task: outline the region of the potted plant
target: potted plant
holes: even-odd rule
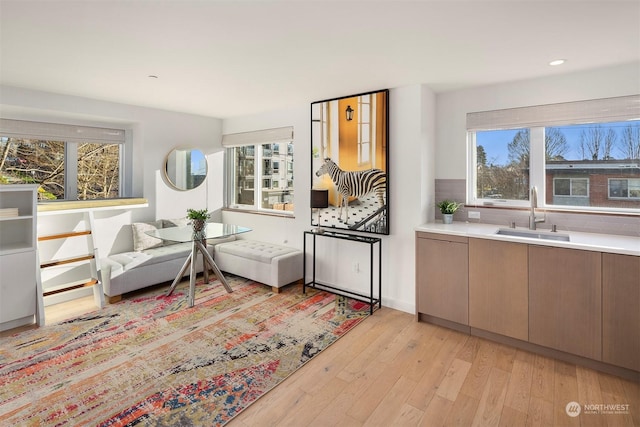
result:
[[[190,219],[195,233],[200,232],[204,229],[206,221],[210,218],[210,213],[205,209],[199,210],[191,209],[187,209],[187,218]]]
[[[457,211],[459,207],[464,204],[449,200],[444,200],[436,204],[442,214],[443,218],[443,223],[447,224],[451,224],[453,220],[453,214]]]

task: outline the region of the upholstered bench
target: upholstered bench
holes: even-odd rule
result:
[[[283,286],[302,279],[303,261],[303,256],[300,250],[289,247],[245,239],[241,239],[229,242],[221,243],[214,247],[214,259],[221,271],[230,273],[272,286],[273,291],[277,293]]]

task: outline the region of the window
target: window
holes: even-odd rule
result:
[[[0,182],[7,184],[32,183],[41,184],[38,193],[39,200],[87,200],[119,198],[123,196],[122,181],[122,164],[125,130],[95,128],[1,119],[0,125]]]
[[[477,155],[476,174],[476,193],[478,198],[496,200],[500,199],[521,200],[528,200],[529,142],[529,129],[511,129],[476,133],[476,151]]]
[[[226,207],[261,211],[284,211],[288,214],[292,214],[294,205],[293,172],[293,155],[292,128],[280,128],[267,131],[250,132],[243,134],[232,134],[223,136],[223,146],[226,146],[227,166]],[[272,140],[268,143],[246,143],[258,140]]]
[[[539,195],[538,200],[539,206],[611,211],[634,209],[640,209],[640,118],[640,96],[626,97],[543,106],[492,112],[470,113],[467,117],[470,154],[468,202],[472,204],[519,206],[528,205],[530,187],[537,186]],[[525,122],[529,126],[513,126]]]
[[[588,178],[554,178],[554,196],[561,196],[584,197],[588,196]]]
[[[371,166],[371,151],[372,147],[371,134],[371,128],[372,100],[371,94],[369,94],[358,97],[358,112],[357,116],[358,120],[358,136],[357,140],[358,144],[358,166]]]
[[[609,198],[628,199],[640,199],[640,179],[609,179],[608,185],[609,191]]]

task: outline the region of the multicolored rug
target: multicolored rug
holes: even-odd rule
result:
[[[58,324],[25,331],[0,340],[0,425],[26,426],[95,425],[102,426],[147,425],[171,426],[186,425],[211,426],[225,423],[367,317],[369,310],[368,304],[310,289],[303,295],[299,286],[289,287],[279,294],[272,293],[269,287],[230,275],[229,281],[235,292],[228,294],[218,282],[196,286],[196,304],[192,309],[187,306],[187,284],[181,284],[169,298],[159,289],[143,297],[128,299],[100,310]]]

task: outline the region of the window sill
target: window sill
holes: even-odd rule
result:
[[[221,210],[228,212],[232,212],[252,214],[259,215],[295,219],[294,213],[289,211],[286,214],[284,210],[282,214],[276,211],[262,211],[246,209],[234,208],[224,208]]]
[[[596,215],[623,216],[630,216],[635,217],[640,216],[640,212],[636,211],[622,211],[624,210],[616,211],[591,209],[593,210],[576,208],[565,208],[554,206],[548,206],[546,207],[537,207],[535,212],[546,213],[558,213],[573,214]],[[530,210],[530,207],[516,206],[487,205],[481,204],[473,205],[475,204],[465,204],[464,209],[492,209],[511,210],[526,211]]]
[[[38,214],[54,214],[92,211],[99,210],[130,209],[148,207],[148,201],[144,198],[121,198],[119,199],[99,200],[77,201],[64,201],[42,202],[38,203]]]

